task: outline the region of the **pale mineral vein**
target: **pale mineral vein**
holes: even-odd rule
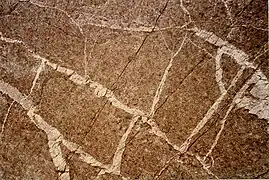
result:
[[[125,150],[126,142],[127,139],[133,128],[139,117],[140,116],[134,116],[131,121],[126,131],[121,138],[113,157],[112,164],[109,169],[103,170],[104,172],[111,173],[116,175],[120,175],[120,170],[122,158],[122,156]]]
[[[233,24],[233,20],[231,12],[229,8],[226,0],[221,0],[223,3],[226,9],[227,13],[228,16],[231,22],[231,24]]]
[[[216,62],[215,60],[216,68],[216,74],[215,72],[216,78],[216,82],[218,83],[219,89],[221,94],[226,93],[225,85],[224,84],[222,80],[223,78],[223,70],[221,66],[221,62],[222,54],[224,53],[221,48],[219,50],[218,48],[217,54],[215,58]]]
[[[62,141],[63,145],[67,147],[70,151],[78,155],[80,160],[81,160],[86,163],[92,165],[90,166],[99,167],[103,169],[107,169],[111,166],[107,165],[106,165],[98,161],[92,156],[82,150],[82,147],[75,143],[68,141],[64,139]]]
[[[258,116],[258,118],[262,119],[266,119],[269,123],[269,82],[267,78],[262,72],[261,70],[257,70],[252,77],[252,79],[247,83],[250,84],[254,84],[253,88],[250,91],[250,95],[251,93],[252,97],[245,96],[242,98],[237,98],[236,103],[238,108],[244,108],[248,110],[250,114],[254,114]]]
[[[191,134],[186,140],[180,147],[170,142],[166,135],[160,130],[155,122],[151,118],[146,122],[151,125],[152,131],[154,134],[163,139],[175,149],[182,153],[186,152],[192,139],[192,137],[199,133],[199,132],[204,126],[212,116],[218,108],[220,104],[226,96],[228,90],[233,87],[241,76],[245,68],[255,68],[253,64],[248,61],[248,56],[242,51],[237,49],[237,48],[213,34],[212,32],[208,32],[197,28],[190,29],[195,32],[195,35],[212,44],[218,47],[218,51],[216,59],[216,81],[218,82],[221,94],[215,102],[209,109],[204,117],[197,125],[194,129]],[[94,88],[94,94],[98,97],[105,97],[111,102],[112,106],[114,106],[134,115],[145,115],[145,113],[138,109],[129,107],[120,102],[115,96],[112,91],[109,90],[100,84],[81,76],[72,70],[58,65],[50,62],[46,59],[38,55],[33,53],[30,49],[28,49],[33,55],[41,60],[45,60],[44,62],[55,70],[68,76],[71,81],[79,85],[84,85],[89,84],[91,88]],[[226,91],[222,82],[222,71],[220,63],[221,58],[222,54],[226,54],[234,58],[239,65],[241,65],[241,69],[237,73],[236,77],[232,81],[232,82]],[[5,84],[1,84],[2,90],[8,92],[10,97],[17,101],[18,103],[22,105],[24,109],[30,110],[31,105],[27,99],[23,98],[22,94],[18,93],[10,93],[10,92],[17,91]],[[169,64],[166,69],[164,75],[155,95],[154,101],[150,115],[154,114],[154,110],[157,103],[160,97],[160,94],[163,88],[166,77],[171,66],[173,60],[171,59]],[[7,38],[1,36],[1,40],[6,42],[25,45],[25,43],[19,40],[15,40]],[[31,116],[32,121],[40,119],[41,117],[33,112],[29,111],[27,115]],[[189,13],[183,5],[183,1],[181,0],[181,7],[186,14],[191,18]],[[76,149],[75,147],[71,148],[67,141],[60,140],[67,146],[71,149]],[[146,29],[143,30],[144,26],[142,29],[138,29],[137,31],[152,31],[152,28]],[[232,103],[225,116],[226,117],[232,109],[233,103]],[[98,162],[94,162],[90,160],[91,164],[101,166]],[[106,169],[103,172],[107,171],[107,166],[103,165],[102,164],[102,168]],[[255,113],[261,114],[261,110],[258,111],[254,109]],[[222,121],[223,128],[227,118],[223,118],[226,119]],[[55,160],[55,166],[58,167],[58,161]],[[75,21],[71,19],[72,22],[79,27],[75,22]],[[215,146],[216,143],[213,143],[212,147]],[[83,159],[88,159],[85,157],[80,157]],[[63,172],[62,177],[66,176]],[[89,156],[88,160],[93,157]],[[247,105],[244,107],[248,107],[251,105]],[[65,165],[65,170],[68,170]],[[65,173],[69,173],[68,171],[65,171]],[[263,114],[268,112],[264,111]],[[218,139],[219,135],[215,138]],[[33,0],[31,3],[35,3]],[[110,28],[114,28],[111,25]],[[133,31],[135,29],[129,29]],[[125,139],[124,135],[122,138]],[[58,168],[63,168],[62,166]],[[218,133],[221,134],[221,131]],[[36,4],[40,6],[40,4]],[[41,5],[45,7],[45,5]],[[61,10],[57,8],[56,9]]]
[[[27,1],[28,0],[24,1],[27,2],[33,5],[43,8],[53,9],[59,11],[64,14],[70,19],[73,24],[74,25],[76,26],[82,35],[84,35],[83,30],[80,26],[72,17],[69,13],[64,10],[61,9],[57,7],[51,6],[48,5],[42,2],[35,0],[31,0]]]
[[[224,117],[221,121],[221,128],[218,133],[211,147],[205,156],[203,160],[205,161],[207,157],[211,154],[217,143],[224,129],[227,118],[232,109],[236,106],[241,108],[242,107],[250,110],[249,113],[254,114],[256,114],[259,118],[263,119],[267,119],[269,122],[269,85],[268,80],[264,74],[258,69],[236,94],[226,113]],[[256,99],[253,98],[243,97],[244,93],[249,87],[249,86],[254,83],[255,84],[251,91],[251,93]]]
[[[236,74],[227,90],[223,86],[222,84],[219,84],[221,92],[221,94],[215,102],[209,109],[206,114],[193,130],[189,137],[185,141],[180,147],[180,152],[182,153],[186,152],[192,139],[192,137],[199,133],[199,132],[204,126],[216,111],[226,95],[228,90],[234,86],[243,73],[244,69],[249,68],[257,69],[252,63],[248,62],[248,56],[242,51],[237,49],[232,45],[218,37],[214,34],[212,32],[208,32],[203,30],[194,29],[197,36],[214,45],[219,47],[218,52],[216,59],[217,72],[220,68],[221,69],[220,65],[220,61],[221,55],[225,53],[225,54],[229,55],[235,59],[237,63],[241,66],[240,70]],[[234,99],[221,122],[221,128],[217,135],[215,140],[205,158],[210,154],[216,145],[219,138],[224,128],[225,123],[228,116],[231,111],[235,105],[236,102],[241,102],[237,99],[240,99],[245,91],[249,85],[245,84],[239,91],[234,98]],[[266,89],[265,86],[268,87],[268,81],[261,71],[259,70],[257,71],[259,75],[265,80],[261,83],[261,87],[257,89]],[[221,81],[222,77],[222,70],[216,73],[216,77],[217,81]],[[263,109],[259,106],[259,111],[256,110],[256,115],[259,112],[263,112],[263,115],[269,113],[269,111]],[[257,104],[261,105],[261,101]],[[264,91],[268,94],[266,90]],[[249,103],[246,104],[250,106]],[[262,103],[265,104],[267,103]]]
[[[33,5],[37,6],[41,8],[47,8],[51,9],[56,10],[62,13],[69,18],[73,25],[77,27],[80,33],[83,37],[84,41],[83,42],[83,51],[84,67],[84,76],[86,77],[88,73],[88,69],[87,50],[87,38],[83,30],[83,29],[75,20],[68,12],[60,8],[53,6],[49,6],[45,4],[42,2],[34,0],[29,0],[31,1],[26,1]]]
[[[45,67],[45,62],[42,58],[41,63],[37,70],[36,75],[32,83],[31,90],[30,88],[30,93],[27,95],[30,96],[31,95],[36,85],[37,80],[38,80],[41,73],[44,69]]]
[[[165,70],[161,80],[155,94],[151,108],[150,113],[150,117],[154,117],[153,116],[155,112],[156,106],[159,101],[161,93],[162,93],[165,83],[166,80],[168,76],[169,70],[171,69],[174,58],[176,57],[181,50],[185,42],[187,35],[186,33],[185,36],[183,39],[179,48],[174,54],[171,58],[168,65]]]
[[[223,119],[220,121],[221,127],[212,145],[211,146],[210,150],[209,150],[203,159],[204,162],[206,159],[212,152],[215,147],[216,146],[221,134],[224,129],[225,123],[229,114],[234,107],[236,103],[236,100],[242,97],[242,96],[244,92],[249,86],[249,84],[247,83],[245,84],[244,84],[242,88],[238,91],[233,99],[231,104],[229,106],[228,110],[227,110],[225,115]]]
[[[239,50],[232,45],[218,37],[213,33],[212,32],[208,32],[204,30],[200,30],[196,28],[194,28],[195,35],[212,44],[218,47],[218,53],[216,59],[216,76],[217,84],[218,82],[220,88],[221,94],[219,97],[213,104],[202,119],[192,131],[188,138],[184,141],[180,147],[180,152],[184,154],[187,150],[193,137],[198,134],[219,107],[220,104],[224,99],[227,93],[227,91],[233,87],[241,76],[242,76],[244,69],[249,68],[254,68],[253,64],[249,62],[248,61],[248,57],[243,51]],[[227,90],[222,86],[225,86],[221,83],[222,75],[222,71],[220,65],[220,59],[222,54],[226,54],[231,56],[240,66],[241,64],[241,68],[233,79]]]
[[[65,159],[63,157],[60,145],[62,142],[70,151],[74,151],[74,149],[78,149],[74,152],[80,155],[80,159],[89,164],[95,166],[102,168],[106,168],[109,167],[99,162],[90,155],[85,152],[74,143],[68,141],[64,139],[62,134],[54,127],[53,127],[43,120],[43,118],[35,112],[35,107],[32,101],[30,100],[17,89],[9,84],[4,82],[3,80],[0,80],[0,92],[6,94],[15,101],[23,107],[27,112],[27,114],[31,120],[38,128],[46,133],[48,141],[49,151],[52,158],[53,162],[59,173],[59,179],[66,180],[70,179],[69,171],[69,167],[66,163]]]
[[[79,16],[76,20],[66,11],[58,7],[52,6],[50,6],[42,2],[34,0],[30,0],[30,1],[25,0],[25,1],[42,8],[47,8],[56,10],[61,12],[67,16],[71,21],[79,30],[82,35],[85,36],[84,41],[84,48],[85,50],[87,39],[83,30],[82,26],[88,25],[103,28],[114,30],[128,31],[132,32],[136,32],[149,33],[153,31],[162,31],[170,29],[176,29],[185,27],[185,25],[181,26],[170,27],[158,28],[154,28],[154,26],[149,26],[149,27],[141,25],[137,27],[133,27],[129,24],[116,22],[110,20],[94,19],[94,21],[99,21],[99,23],[94,23],[93,20],[90,20],[87,15],[83,18],[83,16]],[[95,16],[91,14],[90,14],[89,16]],[[184,8],[183,3],[181,6]],[[87,57],[87,54],[85,58],[86,61]],[[188,12],[186,9],[184,11]],[[84,50],[84,55],[86,54]]]
[[[14,100],[13,100],[9,107],[5,116],[1,127],[0,140],[1,140],[4,130],[6,122],[8,118],[10,111],[13,106],[15,102]]]
[[[202,167],[208,174],[213,176],[214,178],[219,179],[217,175],[215,175],[212,171],[211,172],[209,168],[211,167],[206,164],[205,163],[202,158],[198,155],[192,155],[196,157],[195,158],[199,161],[202,166]]]
[[[117,108],[121,109],[130,114],[134,115],[138,115],[142,116],[146,114],[145,112],[136,108],[132,108],[126,105],[117,99],[113,92],[97,82],[91,80],[86,78],[85,77],[80,75],[73,70],[65,67],[63,67],[55,63],[50,62],[49,60],[35,53],[30,49],[27,46],[23,41],[17,40],[12,39],[1,36],[1,40],[10,43],[20,44],[26,47],[29,52],[31,53],[34,58],[41,60],[41,62],[43,62],[47,65],[51,67],[55,70],[67,76],[71,76],[68,78],[73,82],[78,85],[89,85],[89,87],[94,89],[94,94],[98,97],[106,97],[107,99],[111,104],[113,106]],[[39,73],[37,73],[39,77],[40,71],[38,71]],[[42,67],[38,69],[42,69],[44,67],[40,66]]]

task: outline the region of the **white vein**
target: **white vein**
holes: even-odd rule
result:
[[[222,77],[223,71],[223,70],[221,66],[221,62],[222,54],[224,53],[220,47],[217,52],[217,54],[215,58],[216,70],[216,74],[215,72],[216,78],[216,82],[218,83],[219,89],[221,94],[226,93],[225,85],[224,84],[222,80],[223,76]]]
[[[243,27],[247,27],[246,28],[250,27],[258,30],[265,31],[269,31],[269,29],[265,29],[265,28],[258,27],[251,25],[249,25],[243,24],[239,26]]]
[[[35,107],[31,107],[28,111],[27,114],[33,123],[40,129],[44,131],[47,135],[49,150],[52,160],[54,164],[57,169],[59,175],[59,179],[64,180],[70,180],[69,167],[63,157],[60,145],[63,138],[63,137],[59,131],[55,128],[49,125],[45,122],[41,116],[35,113]]]
[[[171,54],[172,57],[173,52],[169,47],[164,35],[162,31],[160,31],[160,34],[164,42],[166,47]]]
[[[259,102],[256,102],[257,106],[261,113],[262,112],[263,112],[263,116],[258,113],[259,111],[253,112],[250,111],[249,113],[258,115],[259,118],[269,119],[269,97],[269,86],[268,81],[266,77],[260,70],[256,70],[258,71],[252,75],[252,76],[242,87],[236,94],[232,101],[224,117],[221,121],[221,127],[211,147],[207,153],[204,158],[204,162],[209,155],[210,155],[217,144],[220,137],[224,129],[227,118],[229,114],[236,105],[239,107],[243,107],[247,109],[252,105],[251,100],[247,99],[244,99],[247,97],[243,97],[244,92],[248,89],[251,84],[255,83],[256,87],[254,86],[251,91],[256,95],[257,98],[260,94],[260,97]],[[263,104],[261,99],[265,99],[268,98],[267,103],[267,107],[259,106]],[[259,93],[259,95],[255,94],[256,93],[254,92]]]
[[[87,77],[88,73],[88,64],[87,49],[87,37],[85,37],[84,42],[84,48],[83,53],[84,51],[84,76]]]
[[[178,146],[170,141],[164,132],[161,131],[156,122],[153,119],[149,119],[146,121],[148,125],[149,124],[151,127],[150,133],[151,133],[164,140],[176,150],[178,151],[181,149]]]
[[[111,173],[116,175],[120,175],[120,170],[122,158],[122,156],[125,150],[126,142],[127,139],[133,128],[139,117],[140,116],[134,116],[131,121],[126,131],[121,138],[116,150],[113,157],[112,163],[110,167],[110,168],[102,170],[104,171],[99,174],[107,173]]]
[[[90,165],[95,167],[99,167],[103,169],[107,169],[111,166],[107,165],[106,165],[96,160],[95,158],[84,151],[83,152],[82,147],[75,143],[68,141],[64,139],[62,141],[63,145],[67,147],[70,151],[78,155],[80,160],[83,160],[81,161],[88,163],[86,164],[90,164]]]
[[[35,58],[40,60],[41,64],[38,69],[31,89],[34,87],[39,76],[45,65],[49,66],[56,71],[65,75],[69,77],[70,81],[71,81],[78,85],[87,85],[94,90],[95,96],[100,97],[106,97],[111,104],[113,106],[123,110],[128,113],[136,116],[129,126],[127,130],[121,139],[118,147],[115,153],[113,160],[112,165],[105,165],[98,161],[90,155],[84,152],[79,145],[76,144],[63,139],[63,137],[57,129],[52,127],[45,122],[40,116],[34,113],[34,106],[29,110],[28,115],[35,124],[41,129],[46,132],[49,140],[48,144],[50,149],[49,150],[55,166],[59,172],[59,178],[65,180],[70,179],[69,172],[69,168],[62,157],[60,146],[60,142],[64,145],[72,152],[79,155],[79,159],[93,166],[99,167],[103,169],[101,172],[106,172],[115,174],[120,176],[120,167],[122,155],[125,149],[125,142],[135,123],[139,115],[146,115],[143,111],[135,108],[131,108],[122,103],[117,99],[112,91],[106,88],[102,85],[87,78],[80,75],[71,69],[67,68],[51,62],[47,59],[35,53],[26,46],[24,42],[15,40],[8,38],[1,37],[1,40],[11,43],[20,44],[24,45],[32,55]],[[32,106],[32,102],[26,98],[29,96],[24,96],[18,92],[14,93],[18,95],[21,102],[29,102],[27,103],[19,103],[27,110]],[[15,95],[12,92],[8,95]],[[7,87],[11,88],[9,84]],[[57,135],[57,137],[52,137]]]
[[[102,28],[107,28],[115,30],[131,31],[136,32],[150,32],[152,31],[152,27],[147,27],[143,26],[137,27],[128,27],[127,23],[125,26],[124,26],[118,23],[119,24],[115,23],[111,24],[111,20],[109,23],[107,20],[103,20],[99,19],[97,20],[101,23],[95,23],[90,21],[88,17],[85,17],[83,20],[80,15],[79,19],[75,20],[72,17],[69,13],[62,9],[54,6],[50,6],[42,2],[33,0],[28,1],[32,4],[42,8],[48,8],[56,10],[61,12],[65,14],[71,21],[79,30],[82,35],[84,35],[83,28],[82,30],[81,25],[89,25]],[[88,19],[85,19],[86,18]]]
[[[39,1],[33,0],[29,0],[31,1],[24,1],[27,2],[33,5],[43,8],[53,9],[61,12],[67,16],[71,21],[73,24],[74,25],[76,26],[82,35],[84,35],[83,30],[80,26],[72,17],[69,13],[64,10],[61,9],[57,7],[47,5],[44,3]]]
[[[33,106],[33,102],[25,97],[25,95],[24,95],[15,88],[7,83],[3,82],[5,81],[0,80],[0,92],[6,94],[15,101],[23,107],[27,112],[27,114],[31,120],[39,129],[44,131],[46,133],[48,140],[49,151],[55,166],[59,172],[59,179],[63,180],[67,180],[70,179],[69,171],[69,167],[66,163],[65,159],[63,158],[62,153],[60,146],[62,142],[70,151],[74,151],[76,149],[75,153],[80,155],[80,159],[89,164],[93,166],[96,166],[102,168],[107,168],[107,166],[99,162],[90,155],[85,152],[74,143],[68,141],[64,139],[62,134],[54,127],[53,127],[46,122],[41,116],[36,113],[35,112],[35,106]]]
[[[238,80],[242,75],[244,70],[247,68],[254,68],[254,66],[252,63],[248,62],[248,57],[243,51],[239,50],[232,45],[218,37],[214,34],[212,32],[208,32],[204,30],[200,30],[194,27],[193,31],[195,31],[195,35],[212,44],[220,48],[221,54],[225,53],[225,54],[229,55],[234,58],[237,63],[241,65],[241,67],[234,78],[233,79],[227,90],[223,90],[221,91],[221,95],[219,97],[213,104],[202,119],[192,131],[185,141],[181,144],[180,148],[180,152],[182,153],[186,152],[188,148],[193,137],[198,134],[219,107],[220,103],[223,101],[227,94],[228,90],[235,86],[235,85]],[[219,80],[223,77],[218,74],[217,75],[221,77],[216,77],[217,80]],[[216,62],[219,63],[221,62]]]
[[[139,25],[141,26],[136,27],[132,25],[125,23],[120,23],[113,20],[105,19],[102,17],[91,14],[89,14],[97,19],[92,19],[92,17],[89,18],[89,15],[85,14],[84,13],[84,17],[80,15],[76,20],[67,12],[64,10],[54,6],[50,6],[45,4],[45,3],[39,1],[31,0],[32,1],[27,1],[25,2],[30,2],[32,4],[42,8],[48,8],[52,9],[57,10],[65,14],[71,21],[79,30],[82,35],[84,35],[84,32],[81,26],[89,25],[92,26],[114,30],[128,31],[133,32],[137,32],[148,33],[154,31],[162,31],[170,29],[174,29],[182,28],[182,26],[177,26],[173,27],[174,26],[169,27],[159,28],[154,28],[154,26],[148,26],[150,27]],[[99,23],[95,23],[92,21],[99,21]],[[188,12],[185,8],[185,11]],[[184,7],[183,4],[182,7]]]
[[[174,54],[171,58],[168,65],[165,70],[160,83],[159,84],[158,88],[157,88],[153,101],[150,112],[150,117],[154,117],[153,116],[155,112],[156,106],[159,101],[161,93],[162,93],[165,83],[166,80],[170,69],[171,69],[174,58],[176,57],[181,50],[185,42],[187,35],[186,33],[185,35],[178,50]]]
[[[171,29],[179,29],[184,27],[188,24],[186,24],[182,26],[178,26],[162,27],[161,28],[152,26],[137,25],[133,24],[121,23],[117,21],[113,20],[106,19],[104,20],[98,17],[94,16],[97,19],[93,19],[91,16],[90,18],[85,14],[84,16],[80,16],[77,20],[78,24],[85,25],[83,26],[87,25],[101,28],[105,29],[116,30],[132,32],[145,33],[160,31],[163,31]],[[94,21],[98,21],[100,23],[95,23]],[[153,29],[154,27],[154,31]]]
[[[5,94],[9,96],[15,101],[21,105],[24,109],[28,111],[27,114],[31,120],[38,128],[42,130],[47,134],[49,150],[51,156],[54,164],[58,171],[64,173],[59,173],[59,178],[63,180],[66,180],[71,179],[67,177],[69,177],[68,166],[67,166],[65,161],[62,156],[59,143],[61,136],[59,132],[54,128],[50,126],[38,115],[34,112],[35,108],[33,106],[33,102],[28,99],[21,93],[15,88],[1,80],[0,81],[0,91]]]
[[[219,86],[221,93],[221,97],[227,93],[227,91],[224,86],[222,82],[222,75],[223,71],[221,67],[221,57],[224,53],[233,57],[236,61],[241,67],[236,76],[231,83],[228,89],[236,83],[238,78],[245,68],[250,68],[257,69],[252,63],[248,62],[248,56],[242,51],[237,49],[232,45],[213,34],[214,33],[198,30],[194,30],[196,31],[196,35],[202,38],[208,42],[215,45],[219,47],[216,58],[216,80]],[[253,101],[251,101],[245,97],[242,100],[241,98],[244,92],[249,86],[249,82],[253,82],[253,77],[257,81],[257,76],[262,77],[265,79],[261,82],[260,86],[256,92],[263,92],[264,89],[267,89],[268,81],[262,72],[259,69],[253,76],[251,80],[249,81],[237,92],[224,117],[221,121],[221,127],[210,149],[206,155],[205,154],[204,160],[211,154],[217,143],[225,126],[226,121],[229,114],[236,104],[237,103],[239,107],[246,107],[246,106],[250,107]],[[255,104],[258,110],[249,113],[257,114],[261,118],[266,118],[266,114],[268,114],[267,117],[269,117],[269,109],[267,112],[268,107],[266,108],[264,104],[268,104],[265,99],[265,102],[260,100]],[[198,133],[198,132],[205,124],[208,120],[208,118],[205,118],[198,125],[196,131],[191,136]],[[259,112],[263,112],[263,115],[260,115]],[[266,90],[262,94],[266,94]],[[214,103],[212,107],[216,107]],[[187,146],[187,143],[183,144],[183,145]],[[247,104],[244,106],[241,104]],[[215,102],[218,102],[219,98],[218,100]],[[252,92],[254,88],[253,87]]]
[[[209,51],[204,48],[203,48],[195,43],[189,38],[187,40],[193,44],[194,46],[203,51],[212,58],[213,58],[213,56]]]
[[[38,80],[41,73],[44,69],[45,67],[45,62],[42,58],[41,63],[37,70],[36,75],[32,83],[31,90],[30,88],[30,93],[27,95],[30,96],[31,95],[36,85],[37,80]]]
[[[218,141],[220,137],[222,132],[224,129],[227,118],[229,114],[232,110],[234,107],[236,103],[236,100],[242,96],[244,92],[249,86],[249,84],[247,83],[238,91],[233,99],[232,103],[230,104],[228,109],[225,114],[224,118],[220,121],[221,127],[212,145],[211,146],[210,150],[209,150],[203,159],[204,162],[209,155],[210,155],[217,144]]]
[[[180,0],[180,6],[184,13],[187,14],[190,22],[193,22],[191,16],[189,12],[186,8],[183,3],[183,0]]]
[[[117,99],[113,92],[97,82],[93,81],[82,76],[81,76],[72,70],[58,65],[53,63],[49,63],[50,66],[53,67],[57,66],[57,71],[71,77],[69,79],[73,82],[78,85],[87,85],[94,90],[94,92],[95,96],[100,97],[106,97],[107,99],[111,104],[113,106],[117,108],[121,109],[130,114],[134,115],[138,115],[142,116],[146,113],[136,108],[133,108],[129,107],[121,102]],[[58,70],[60,67],[61,71]]]
[[[135,115],[144,116],[146,113],[136,108],[132,108],[119,101],[112,91],[108,89],[99,83],[80,75],[76,72],[73,70],[59,65],[55,63],[51,62],[47,59],[35,53],[29,48],[27,46],[23,41],[16,40],[9,38],[8,38],[1,36],[1,40],[10,43],[20,44],[26,47],[27,50],[31,53],[34,58],[41,60],[41,62],[43,62],[47,65],[51,67],[55,70],[67,76],[71,76],[68,78],[73,82],[78,85],[89,85],[90,88],[94,89],[94,94],[98,97],[106,97],[107,99],[111,104],[113,106],[117,108],[121,109],[130,114]]]
[[[231,24],[233,24],[233,20],[231,12],[226,1],[227,0],[221,0],[223,3],[226,9],[228,15],[231,22]]]
[[[196,156],[194,157],[199,161],[202,166],[202,167],[207,173],[208,174],[213,176],[214,178],[219,179],[217,175],[215,175],[211,170],[210,172],[210,168],[209,170],[210,166],[204,162],[202,158],[198,155],[197,154],[192,156]]]
[[[0,138],[1,138],[4,131],[5,125],[9,115],[10,111],[13,106],[15,102],[14,100],[13,100],[8,109],[6,114],[5,115],[1,128]]]
[[[195,32],[195,35],[201,38],[205,41],[209,42],[209,43],[218,47],[221,49],[222,53],[226,54],[234,58],[237,63],[242,66],[246,66],[248,68],[254,68],[256,67],[252,63],[248,61],[249,58],[247,54],[241,50],[237,49],[236,47],[231,44],[215,35],[213,32],[209,32],[205,30],[201,30],[197,28],[192,28],[194,29],[190,29],[190,30]]]
[[[80,33],[83,37],[84,41],[83,42],[83,51],[84,67],[84,76],[86,77],[88,73],[88,67],[87,50],[87,38],[82,28],[68,12],[60,8],[54,6],[50,6],[45,4],[42,2],[34,0],[30,0],[29,3],[32,3],[30,4],[35,5],[41,8],[45,8],[52,9],[58,11],[62,13],[69,18],[73,25],[75,25],[78,29]]]
[[[9,38],[3,37],[2,32],[0,32],[0,40],[8,43],[17,44],[24,44],[24,42],[20,40],[11,39]]]
[[[209,109],[205,115],[202,119],[192,131],[190,135],[188,137],[182,144],[180,147],[180,151],[181,153],[185,153],[187,150],[193,137],[200,132],[200,131],[205,125],[215,112],[218,108],[220,104],[224,99],[227,93],[227,92],[224,93],[219,96],[219,97],[213,104]],[[235,77],[232,81],[231,85],[228,87],[227,91],[234,86],[237,81],[242,75],[245,68],[244,67],[240,69]]]
[[[160,130],[152,118],[146,121],[151,127],[151,132],[157,136],[163,139],[175,149],[182,153],[186,152],[192,137],[196,135],[204,126],[218,108],[219,105],[223,100],[226,95],[228,90],[235,85],[235,84],[241,76],[245,68],[254,68],[253,64],[248,62],[248,56],[242,51],[218,37],[214,33],[194,28],[190,31],[194,31],[197,36],[210,43],[220,48],[216,58],[216,78],[217,82],[221,82],[222,76],[222,71],[220,65],[221,54],[227,54],[234,58],[238,64],[242,66],[233,80],[230,86],[229,86],[226,91],[222,84],[219,84],[221,95],[209,109],[203,119],[199,122],[185,142],[179,147],[169,141],[165,133]],[[84,85],[89,84],[90,87],[94,89],[94,94],[98,97],[105,97],[110,101],[112,105],[134,115],[145,115],[145,113],[138,109],[129,107],[120,102],[115,96],[112,91],[109,90],[100,84],[81,76],[72,70],[51,62],[46,59],[35,54],[29,49],[28,49],[31,53],[43,62],[57,71],[68,76],[71,81],[79,85]],[[55,166],[61,170],[64,168],[64,173],[59,177],[68,178],[69,174],[69,170],[62,159],[58,157],[61,152],[59,146],[59,139],[72,151],[79,154],[81,159],[92,165],[98,166],[104,169],[99,174],[104,173],[108,171],[108,166],[97,161],[91,156],[82,152],[79,146],[62,139],[63,138],[60,134],[55,140],[55,134],[48,136],[49,142],[54,143],[48,146],[51,148],[57,147],[54,149],[50,150],[51,154],[59,159],[54,160]],[[32,102],[24,98],[23,95],[16,90],[5,83],[0,82],[0,87],[2,92],[6,93],[17,102],[22,105],[24,109],[29,110],[28,114],[32,121],[36,123],[42,123],[35,125],[42,127],[41,125],[45,121],[38,115],[33,112],[35,111],[31,107]],[[154,114],[154,110],[156,105],[159,100],[161,92],[169,70],[172,65],[172,58],[166,69],[164,75],[156,93],[151,111],[151,115]],[[107,28],[141,32],[152,32],[152,27],[126,28],[116,25],[93,24],[93,25]],[[70,18],[73,23],[77,26],[83,35],[83,32],[79,25],[67,12],[55,7],[50,7],[34,0],[29,2],[40,7],[56,9],[62,12]],[[3,37],[0,32],[2,42],[3,41],[17,44],[21,44],[27,47],[22,41]],[[189,17],[192,22],[190,14],[183,4],[183,0],[180,0],[180,5],[182,9]],[[86,40],[84,40],[84,61],[86,58]],[[119,150],[115,159],[121,159],[120,154],[124,152]],[[233,102],[226,113],[225,118],[230,113]],[[122,141],[121,146],[126,143],[124,142],[127,135],[122,137]],[[161,28],[155,30],[164,30],[176,27],[169,27],[167,28]],[[119,172],[119,166],[116,167],[114,172]],[[222,121],[223,130],[226,119]],[[86,74],[86,66],[87,62],[85,61],[85,76]],[[50,133],[45,128],[44,131],[48,134]],[[217,141],[220,135],[217,135],[216,140]],[[216,143],[213,143],[212,147],[214,148]],[[115,160],[116,164],[120,162]],[[60,166],[59,162],[63,163]],[[37,80],[39,75],[37,73]],[[221,130],[218,134],[221,134]],[[33,84],[35,84],[34,80]]]
[[[254,114],[258,116],[258,118],[262,119],[266,119],[269,123],[269,83],[267,77],[263,74],[261,70],[257,70],[255,74],[253,75],[251,80],[248,82],[254,84],[253,88],[252,88],[249,93],[253,96],[251,97],[244,96],[244,97],[240,99],[238,98],[236,103],[238,108],[244,108],[248,110],[250,114]]]

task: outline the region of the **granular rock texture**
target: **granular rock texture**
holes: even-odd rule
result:
[[[111,179],[190,179],[269,178],[269,71],[268,48],[268,0],[169,0],[165,1],[147,0],[136,1],[122,0],[82,0],[64,1],[42,0],[5,0],[0,3],[0,179],[58,179],[62,180]]]

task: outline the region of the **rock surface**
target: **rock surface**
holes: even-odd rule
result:
[[[63,180],[78,179],[156,179],[269,178],[269,71],[268,48],[268,0],[226,0],[214,1],[202,0],[136,1],[84,0],[64,1],[42,0],[6,0],[0,2],[0,122],[1,127],[0,142],[0,179],[58,179]]]

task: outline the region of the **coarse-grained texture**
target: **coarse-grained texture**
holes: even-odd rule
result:
[[[268,0],[142,0],[138,1],[122,0],[75,0],[71,1],[37,0],[5,0],[0,3],[0,179],[58,179],[62,180],[115,179],[196,179],[269,178],[269,70],[268,47]]]

